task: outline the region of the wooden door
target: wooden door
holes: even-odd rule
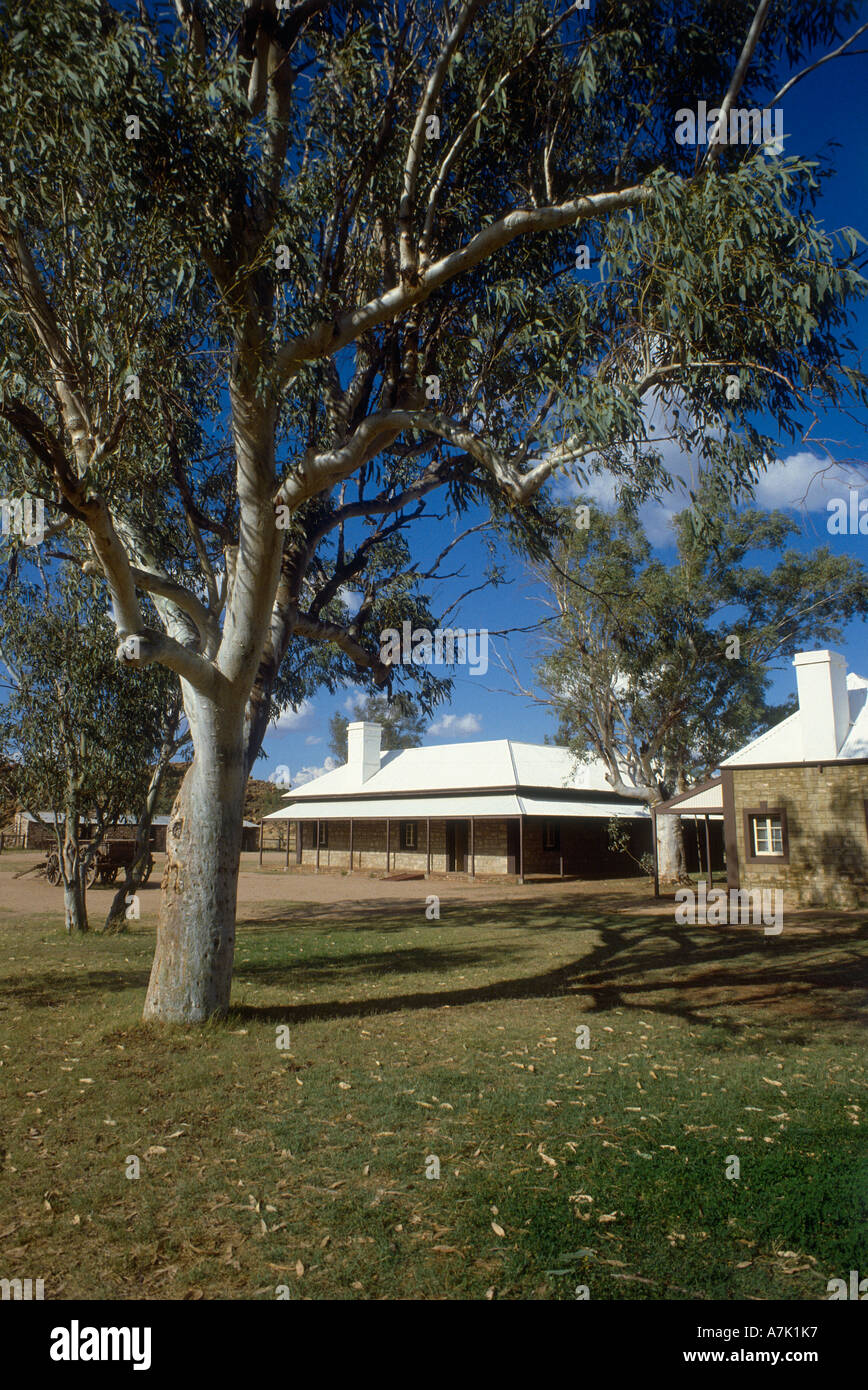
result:
[[[468,841],[469,837],[468,824],[467,820],[449,820],[446,824],[446,844],[447,866],[448,872],[465,872],[467,867]]]

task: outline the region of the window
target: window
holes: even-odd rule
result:
[[[753,837],[753,852],[758,855],[780,855],[783,851],[782,824],[780,817],[776,815],[752,817]]]
[[[560,823],[555,820],[546,820],[543,824],[543,851],[560,852]]]
[[[400,849],[405,850],[415,850],[418,845],[418,823],[411,821],[404,821],[400,823]]]
[[[762,862],[774,860],[784,863],[789,863],[789,850],[786,812],[781,808],[770,809],[763,805],[756,809],[746,810],[744,814],[746,859],[750,862]]]
[[[329,823],[325,821],[318,822],[319,834],[319,848],[328,848],[328,835]]]

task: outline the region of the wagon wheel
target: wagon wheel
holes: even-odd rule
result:
[[[46,876],[48,883],[52,886],[58,886],[61,882],[61,873],[59,856],[57,852],[53,852],[48,855],[46,863]]]
[[[118,874],[118,866],[108,866],[110,867],[100,868],[99,872],[100,882],[107,885],[112,884],[116,881]]]
[[[153,855],[149,854],[146,863],[141,882],[144,884],[148,882],[154,867],[154,862]]]
[[[98,863],[95,858],[87,868],[85,879],[85,887],[91,888],[96,880],[99,869]]]

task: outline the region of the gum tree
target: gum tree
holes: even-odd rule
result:
[[[811,218],[814,166],[752,147],[689,147],[675,140],[676,112],[701,100],[754,105],[774,98],[782,54],[791,74],[818,43],[847,45],[853,5],[601,1],[590,9],[564,0],[370,0],[177,0],[171,5],[48,0],[38,6],[7,3],[0,16],[5,59],[0,80],[0,312],[3,330],[0,416],[21,487],[80,532],[110,597],[122,657],[132,665],[159,663],[179,675],[195,753],[173,810],[156,954],[144,1013],[153,1019],[200,1020],[229,1006],[243,794],[249,770],[291,672],[363,673],[374,687],[398,678],[379,661],[376,633],[388,610],[413,618],[412,535],[437,490],[453,516],[482,501],[539,550],[532,501],[557,471],[608,468],[644,493],[666,480],[641,407],[652,392],[686,402],[681,435],[701,438],[710,465],[735,488],[759,469],[768,444],[751,422],[760,412],[792,430],[811,393],[836,397],[859,380],[842,372],[844,302],[862,286],[848,245],[836,246]],[[362,608],[350,612],[341,598],[347,584],[364,589]],[[155,605],[160,626],[145,623],[143,594]]]
[[[609,515],[589,508],[588,527],[575,527],[575,512],[568,513],[550,563],[537,568],[551,620],[545,624],[537,690],[528,689],[515,673],[524,694],[548,706],[559,716],[558,736],[580,759],[590,753],[604,762],[612,789],[626,795],[639,793],[651,807],[713,773],[724,758],[792,711],[766,702],[770,666],[812,644],[836,643],[849,622],[868,616],[868,572],[860,562],[821,547],[808,554],[787,547],[801,529],[791,516],[747,506],[739,509],[699,485],[693,506],[673,519],[674,558],[668,562],[655,553],[638,519],[624,507]],[[676,883],[686,875],[683,836],[677,816],[658,817],[658,864],[661,882]],[[747,561],[760,554],[768,557],[765,567]]]
[[[69,572],[49,576],[41,564],[32,581],[18,571],[5,583],[0,599],[0,683],[5,697],[0,708],[0,764],[4,754],[16,769],[14,789],[18,805],[36,815],[43,809],[52,811],[63,889],[66,931],[89,931],[85,881],[105,833],[138,806],[161,742],[166,706],[171,704],[175,682],[167,671],[127,673],[116,661],[114,637],[106,618],[99,585]],[[92,833],[83,839],[83,826],[89,825]]]

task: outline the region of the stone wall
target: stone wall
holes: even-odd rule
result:
[[[868,833],[864,803],[868,797],[868,764],[831,763],[820,766],[798,766],[767,769],[733,768],[733,789],[740,886],[744,888],[782,888],[785,905],[801,906],[826,905],[847,907],[868,904]],[[785,811],[789,862],[749,862],[744,812],[764,809]]]
[[[353,820],[353,869],[359,871],[386,871],[386,830],[385,821]],[[425,819],[417,821],[418,844],[415,850],[400,850],[400,821],[391,821],[390,840],[390,872],[425,872],[427,863]],[[349,869],[350,820],[328,822],[328,845],[320,847],[319,860],[321,868]],[[446,872],[445,821],[431,821],[431,872]],[[317,861],[315,842],[316,826],[314,822],[302,822],[302,864],[315,865]]]
[[[504,821],[478,819],[475,823],[475,866],[477,874],[502,874],[506,872],[506,826]],[[386,829],[384,821],[353,820],[353,870],[386,871]],[[426,872],[427,866],[426,819],[420,816],[417,820],[417,847],[413,850],[400,848],[400,820],[392,820],[389,837],[389,872]],[[320,848],[320,868],[349,869],[349,820],[328,822],[328,845]],[[434,874],[447,872],[446,820],[433,818],[430,823],[431,839],[431,870]],[[302,865],[316,865],[315,822],[304,822],[302,826]],[[470,845],[468,830],[464,871],[470,872]]]
[[[544,850],[544,819],[527,817],[524,832],[525,874],[558,876],[563,853],[564,873],[584,877],[629,877],[642,871],[627,854],[614,854],[608,847],[607,821],[600,818],[584,819],[560,818],[561,850]],[[518,872],[518,825],[514,830],[514,862],[510,862],[509,823],[506,819],[479,818],[474,822],[475,869],[476,875],[501,875]],[[353,870],[385,872],[386,863],[386,830],[384,821],[353,820]],[[400,849],[400,820],[391,821],[389,870],[394,873],[427,871],[426,822],[424,815],[416,820],[418,843],[416,850]],[[328,845],[320,848],[319,861],[321,869],[349,869],[349,820],[328,822]],[[431,872],[448,872],[446,819],[431,819]],[[651,849],[651,821],[627,821],[630,837],[630,850],[637,860]],[[315,822],[302,823],[302,864],[306,867],[316,865]],[[458,872],[470,873],[471,861],[468,823],[463,868],[459,865]],[[293,851],[291,863],[297,862]]]

